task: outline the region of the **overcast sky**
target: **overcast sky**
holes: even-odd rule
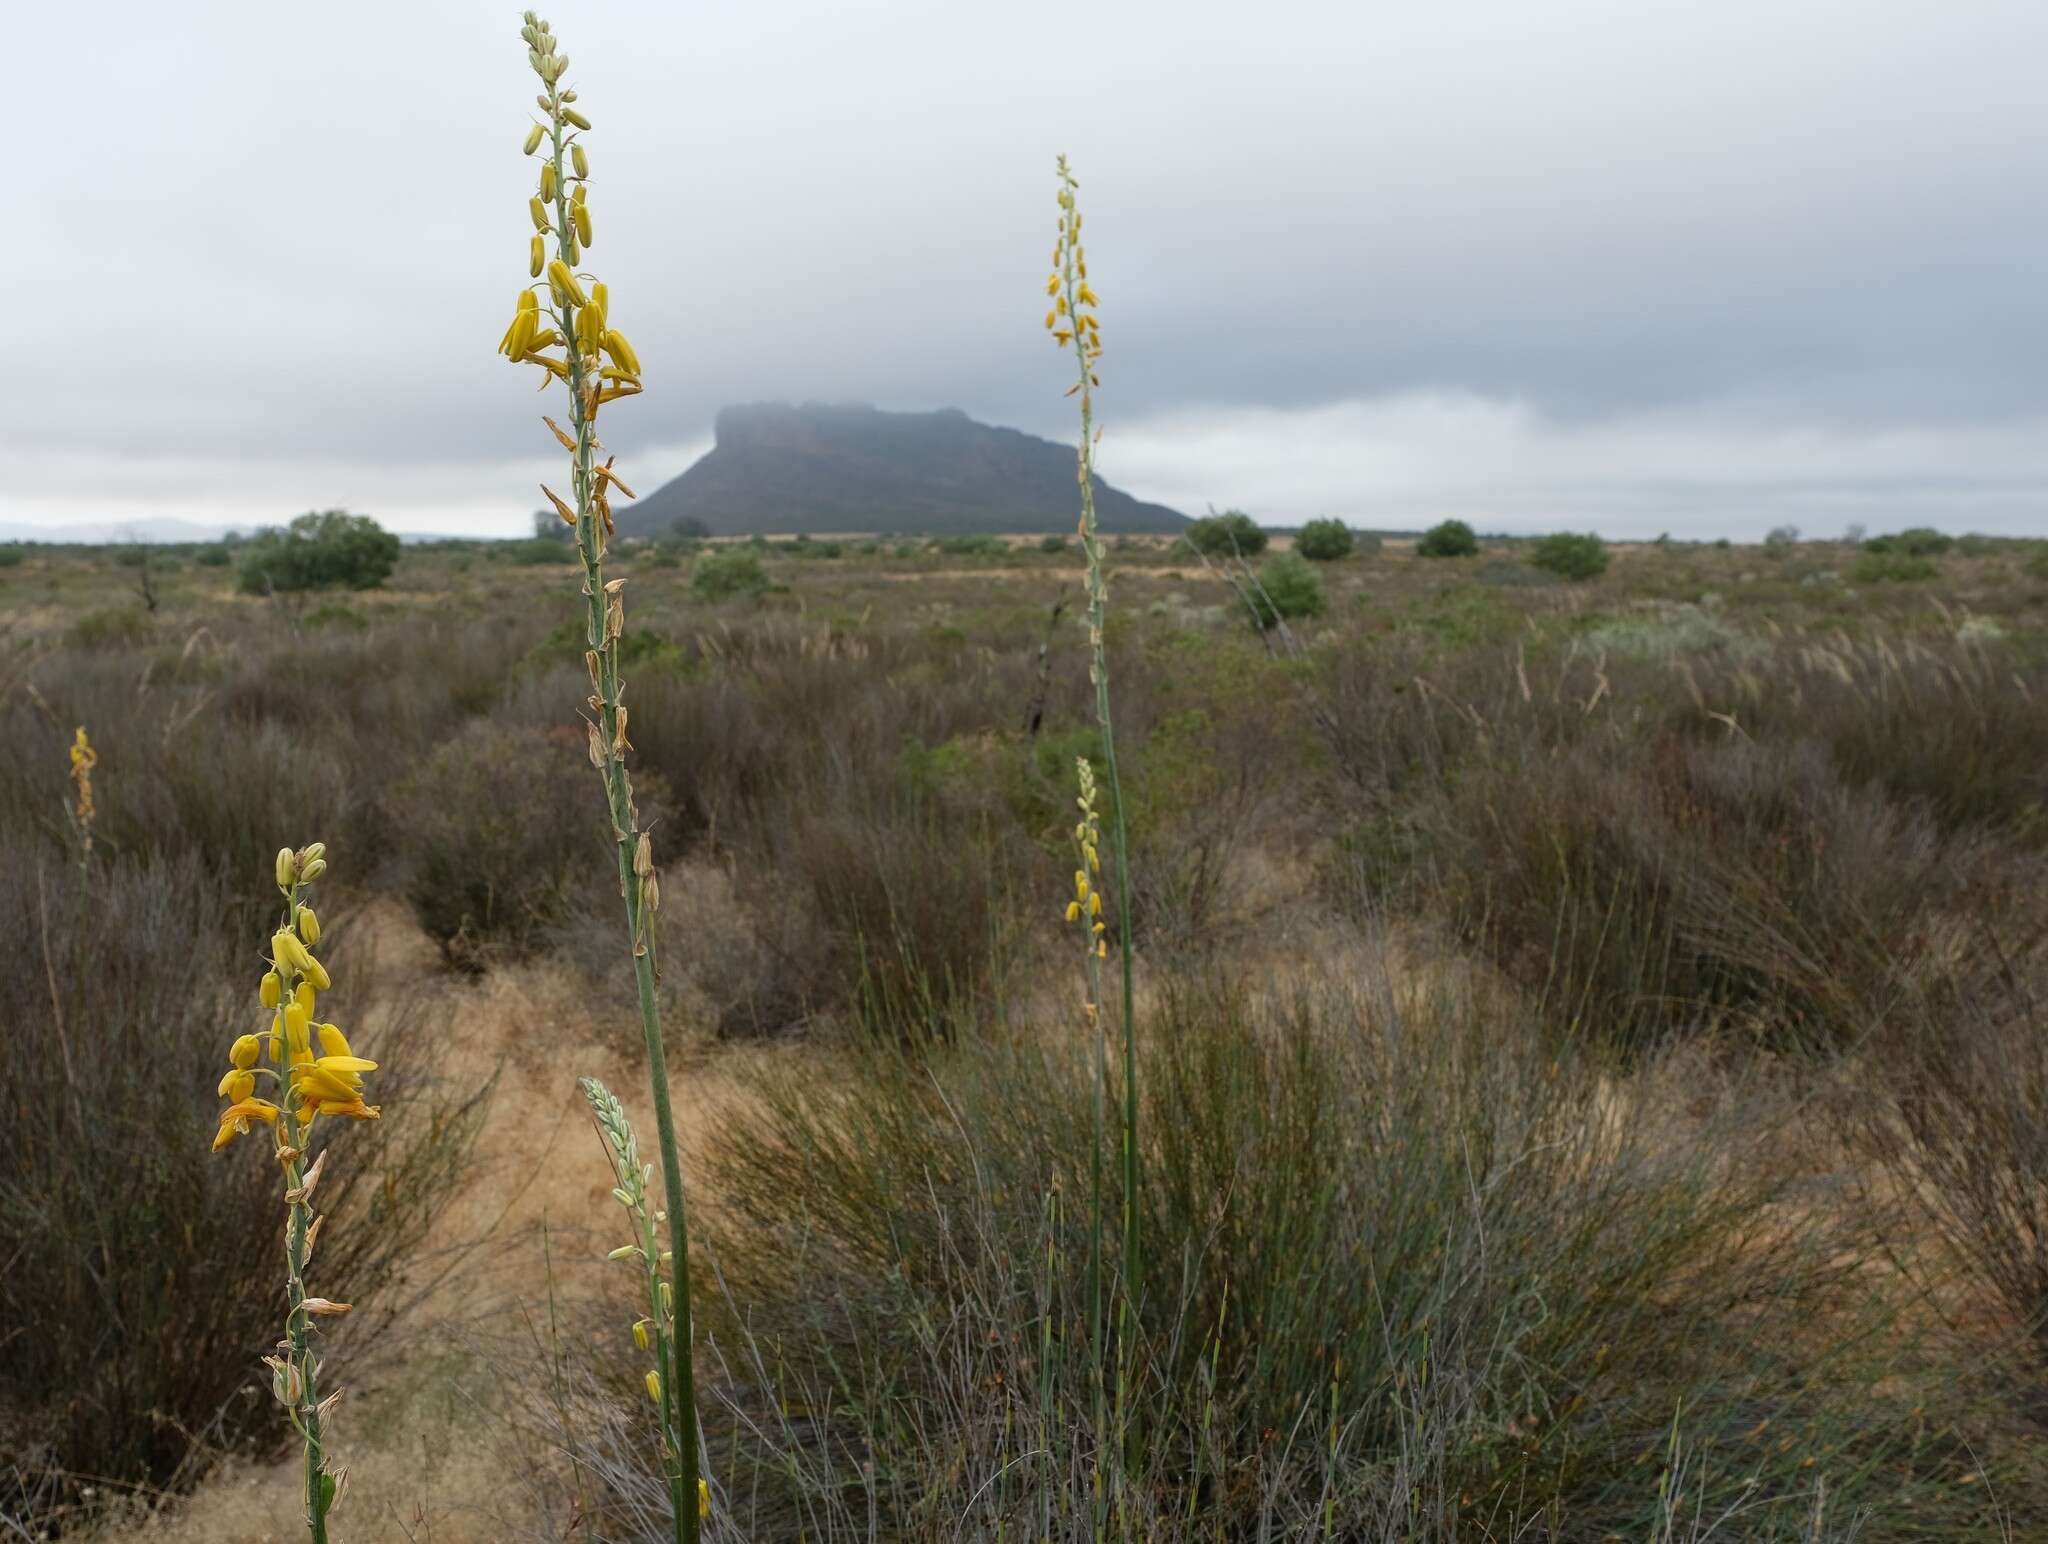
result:
[[[1100,0],[1088,5],[838,0],[580,0],[548,11],[590,117],[595,271],[646,364],[647,395],[607,411],[606,438],[642,491],[690,463],[723,402],[812,398],[936,408],[1071,439],[1066,368],[1040,328],[1057,150],[1075,158],[1105,333],[1102,469],[1110,481],[1192,512],[1234,504],[1278,523],[1324,514],[1405,527],[1456,514],[1486,529],[1753,535],[1782,522],[1830,535],[1850,522],[2048,534],[2048,5],[2030,0]],[[168,518],[250,526],[340,504],[407,530],[521,531],[554,457],[529,377],[492,353],[524,275],[532,163],[518,153],[535,94],[514,9],[482,4],[105,3],[12,7],[15,212],[4,262],[13,363],[0,386],[0,520],[80,525]]]

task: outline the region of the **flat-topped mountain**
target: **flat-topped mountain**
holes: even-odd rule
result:
[[[614,506],[624,535],[664,537],[678,519],[695,519],[715,535],[770,533],[1065,533],[1077,520],[1074,449],[1011,429],[980,424],[954,408],[928,413],[893,413],[867,406],[808,403],[732,405],[717,414],[714,448],[677,478],[633,503]],[[1183,528],[1188,518],[1169,508],[1136,500],[1096,479],[1096,503],[1100,527],[1114,533],[1171,533]]]

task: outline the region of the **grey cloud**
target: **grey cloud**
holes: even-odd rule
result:
[[[1728,0],[1713,6],[1589,0],[1226,4],[1112,0],[1070,18],[1044,7],[907,1],[676,7],[645,0],[552,10],[594,119],[596,268],[650,368],[650,395],[615,415],[607,436],[628,460],[702,437],[721,402],[764,397],[867,398],[1064,432],[1063,373],[1037,325],[1056,149],[1076,156],[1105,311],[1112,433],[1143,431],[1164,461],[1149,492],[1205,480],[1202,436],[1173,445],[1170,426],[1221,420],[1264,426],[1228,474],[1245,502],[1289,503],[1302,465],[1320,469],[1313,501],[1374,507],[1393,493],[1345,435],[1353,405],[1471,397],[1533,414],[1537,437],[1632,432],[1659,414],[1757,470],[1758,497],[1802,498],[1813,476],[1964,521],[1979,470],[1963,460],[1906,472],[1852,450],[1906,432],[1964,457],[2048,412],[2040,361],[2048,336],[2048,98],[2037,86],[2048,8],[1978,0]],[[50,8],[16,21],[27,121],[44,126],[24,160],[23,206],[38,216],[0,412],[0,515],[62,519],[96,498],[193,504],[275,499],[275,517],[358,490],[414,522],[524,518],[530,464],[545,453],[529,383],[489,353],[523,274],[525,163],[515,149],[531,94],[510,12],[468,4],[363,3],[347,13],[223,2]],[[1626,520],[1672,496],[1619,464],[1586,469],[1587,497]],[[1535,475],[1496,440],[1430,437],[1447,497],[1477,454]],[[1794,473],[1776,455],[1788,431],[1843,460]],[[2048,487],[2048,470],[2014,451],[2002,475]]]

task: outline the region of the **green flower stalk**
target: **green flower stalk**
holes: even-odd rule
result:
[[[652,1167],[641,1160],[632,1128],[618,1099],[597,1079],[585,1077],[579,1083],[603,1140],[617,1180],[611,1195],[627,1210],[633,1229],[633,1241],[610,1252],[610,1259],[637,1263],[643,1275],[649,1313],[632,1325],[636,1348],[652,1353],[654,1365],[644,1376],[648,1396],[661,1413],[664,1456],[672,1488],[679,1481],[672,1456],[683,1450],[681,1436],[669,1423],[670,1408],[664,1400],[662,1370],[670,1365],[675,1333],[675,1294],[661,1267],[670,1260],[661,1247],[657,1227],[665,1216],[649,1202]],[[699,1519],[709,1512],[709,1483],[699,1476],[695,1481]]]
[[[1054,302],[1044,321],[1056,344],[1073,353],[1078,379],[1067,395],[1079,397],[1080,438],[1077,459],[1080,514],[1077,528],[1086,561],[1091,677],[1111,807],[1121,991],[1124,1093],[1121,1152],[1123,1200],[1122,1274],[1123,1298],[1119,1314],[1127,1333],[1119,1339],[1119,1405],[1124,1393],[1130,1302],[1139,1267],[1137,1079],[1127,830],[1114,738],[1105,637],[1107,590],[1095,503],[1095,451],[1099,436],[1092,393],[1101,385],[1097,369],[1102,350],[1097,297],[1089,283],[1076,181],[1063,154],[1057,159],[1059,231],[1045,293]],[[1084,918],[1090,930],[1090,1026],[1101,1040],[1095,1012],[1100,996],[1099,960],[1107,953],[1097,909]],[[1081,787],[1084,826],[1094,821],[1092,776],[1083,765]],[[1086,857],[1095,853],[1097,843],[1076,830]],[[1096,1316],[1101,1319],[1098,1284]],[[1098,1064],[1098,1104],[1102,1079]]]
[[[520,33],[541,86],[539,119],[526,131],[525,153],[542,155],[537,191],[529,198],[528,287],[522,289],[499,351],[514,362],[536,365],[568,391],[568,429],[544,415],[543,421],[570,456],[571,497],[566,500],[544,485],[541,489],[559,516],[574,529],[583,567],[589,701],[588,753],[603,782],[613,832],[654,1106],[674,1283],[673,1334],[666,1337],[657,1379],[676,1540],[697,1544],[699,1446],[694,1394],[693,1343],[684,1193],[655,994],[655,918],[660,896],[648,835],[640,829],[624,756],[629,747],[618,642],[624,631],[623,579],[606,580],[602,566],[608,538],[614,532],[610,493],[633,496],[607,458],[600,464],[595,423],[604,404],[641,392],[639,356],[612,322],[607,287],[578,269],[595,236],[589,200],[589,157],[582,139],[592,128],[564,82],[569,62],[545,21],[528,11]]]
[[[280,849],[273,875],[284,901],[280,925],[270,940],[270,968],[259,982],[259,1000],[272,1014],[267,1046],[268,1066],[258,1066],[266,1047],[255,1033],[234,1040],[217,1092],[227,1100],[212,1147],[219,1152],[258,1121],[273,1128],[286,1205],[287,1309],[286,1336],[265,1360],[272,1373],[272,1389],[304,1443],[304,1513],[314,1544],[327,1544],[327,1519],[345,1491],[347,1470],[333,1464],[328,1456],[329,1421],[339,1393],[322,1400],[318,1393],[319,1366],[309,1335],[315,1316],[347,1314],[352,1306],[309,1293],[306,1275],[322,1223],[311,1203],[326,1163],[325,1151],[308,1166],[305,1158],[314,1122],[321,1116],[367,1120],[380,1118],[380,1109],[364,1103],[362,1075],[378,1065],[356,1055],[338,1025],[314,1022],[318,995],[333,985],[327,970],[312,952],[322,935],[317,915],[304,899],[307,888],[325,872],[324,844],[315,842],[301,849]],[[281,1093],[277,1102],[257,1095],[259,1080],[267,1080]]]

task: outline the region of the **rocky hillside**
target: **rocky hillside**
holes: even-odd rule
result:
[[[714,448],[679,477],[618,510],[624,535],[667,536],[678,520],[699,520],[712,534],[893,532],[909,534],[1066,532],[1076,519],[1074,451],[1069,447],[1013,430],[978,423],[956,409],[921,414],[884,412],[867,405],[732,405],[717,415]],[[1141,502],[1097,480],[1096,499],[1101,527],[1113,533],[1166,533],[1181,529],[1187,517],[1163,506]]]

